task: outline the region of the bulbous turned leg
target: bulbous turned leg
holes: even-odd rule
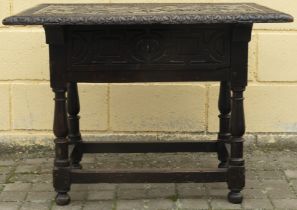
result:
[[[220,90],[219,97],[218,106],[220,113],[219,117],[220,121],[220,123],[218,137],[219,142],[218,147],[218,158],[220,162],[218,166],[220,168],[227,168],[228,166],[228,159],[229,157],[228,152],[225,145],[230,139],[231,134],[230,133],[230,122],[231,102],[231,97],[230,82],[228,81],[222,81],[220,85]]]
[[[243,136],[245,132],[245,124],[243,104],[243,92],[246,87],[232,87],[233,96],[232,97],[232,102],[231,125],[231,138],[230,142],[231,146],[231,155],[229,163],[228,172],[228,186],[230,190],[228,196],[228,200],[232,203],[238,204],[242,202],[243,198],[242,194],[240,192],[245,185],[245,169],[243,155],[243,143],[244,141]]]
[[[69,82],[67,85],[67,100],[68,120],[68,124],[69,130],[68,137],[70,141],[74,146],[73,150],[70,156],[71,163],[71,167],[77,169],[82,169],[80,162],[82,158],[83,153],[82,155],[81,144],[82,140],[80,132],[79,121],[80,117],[78,114],[80,110],[80,106],[79,99],[77,83],[73,82]]]
[[[53,129],[55,137],[54,143],[55,141],[55,156],[53,174],[53,185],[57,193],[56,200],[57,205],[66,205],[70,202],[70,198],[67,193],[70,189],[70,164],[69,159],[68,148],[69,144],[67,136],[68,132],[67,122],[66,103],[66,99],[65,95],[66,89],[63,88],[57,89],[54,88],[55,96],[54,124]]]
[[[55,200],[56,204],[62,206],[67,205],[69,204],[71,200],[70,197],[67,192],[58,192],[55,198]]]
[[[245,184],[245,162],[243,156],[243,149],[244,140],[243,136],[245,132],[244,97],[244,92],[248,82],[248,44],[251,39],[252,24],[239,24],[234,26],[231,30],[232,35],[231,42],[231,50],[230,77],[232,94],[231,101],[231,110],[230,129],[231,133],[230,144],[230,153],[229,164],[227,173],[227,177],[228,187],[230,191],[228,198],[231,203],[242,203],[243,197],[240,192],[244,188]]]

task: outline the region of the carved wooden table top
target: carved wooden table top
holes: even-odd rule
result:
[[[204,3],[194,3],[190,4],[43,4],[3,20],[4,25],[89,25],[104,24],[109,25],[113,24],[117,25],[138,24],[184,24],[215,23],[256,23],[279,22],[289,22],[293,21],[293,16],[252,3],[218,3],[214,4]]]

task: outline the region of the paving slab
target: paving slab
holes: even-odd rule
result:
[[[275,207],[279,209],[288,209],[293,210],[297,209],[297,199],[273,199],[272,202]]]
[[[274,207],[272,205],[271,201],[268,199],[244,199],[243,204],[243,208],[247,210],[261,209],[270,210],[268,209],[273,209]]]
[[[51,203],[49,202],[38,203],[34,202],[26,202],[22,203],[20,210],[50,210]]]
[[[178,209],[181,210],[201,210],[208,209],[211,207],[206,199],[180,199],[178,202]]]
[[[0,202],[0,210],[18,210],[20,207],[20,203],[18,202]]]

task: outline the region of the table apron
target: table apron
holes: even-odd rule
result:
[[[213,81],[226,80],[229,76],[228,71],[230,64],[230,25],[198,25],[158,26],[154,25],[144,26],[77,26],[64,28],[67,66],[67,80],[81,82],[156,82],[179,81]]]
[[[188,71],[138,71],[140,72],[122,70],[124,71],[103,71],[97,72],[93,71],[85,72],[72,72],[67,74],[67,81],[76,82],[86,82],[97,83],[95,82],[102,83],[106,82],[113,83],[123,83],[127,82],[131,83],[138,82],[184,82],[207,81],[225,81],[229,80],[229,68],[223,69],[206,70]]]

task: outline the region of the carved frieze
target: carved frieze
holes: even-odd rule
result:
[[[70,54],[68,58],[72,66],[89,65],[119,65],[142,64],[155,66],[157,65],[162,67],[164,65],[178,64],[182,66],[195,66],[205,64],[211,64],[221,66],[228,63],[229,51],[229,46],[228,39],[229,33],[227,29],[206,29],[186,27],[174,30],[154,27],[140,28],[126,27],[128,28],[118,28],[87,31],[71,31],[69,39],[69,49]]]

